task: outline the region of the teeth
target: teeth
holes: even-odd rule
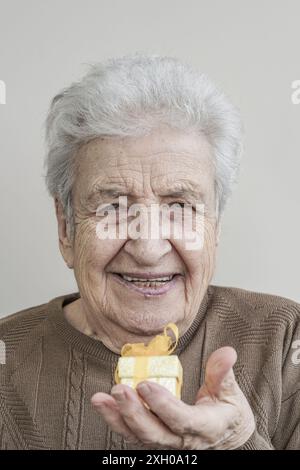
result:
[[[124,275],[120,275],[126,280],[132,282],[142,282],[146,283],[157,282],[164,282],[169,281],[172,279],[173,275],[170,276],[157,278],[153,279],[135,278]]]

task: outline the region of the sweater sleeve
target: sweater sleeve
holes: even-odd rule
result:
[[[8,419],[8,415],[6,405],[4,401],[1,392],[0,394],[0,450],[14,450],[18,449],[12,426],[10,426],[10,420]]]
[[[296,312],[290,320],[284,339],[282,347],[282,354],[281,375],[278,379],[278,383],[281,383],[280,390],[281,388],[280,410],[275,430],[272,435],[267,438],[260,433],[257,428],[247,442],[237,449],[242,450],[272,450],[276,449],[281,450],[300,450],[300,306],[296,304],[294,308],[294,314]]]
[[[279,449],[292,450],[300,450],[300,383],[298,383],[299,390],[294,393],[282,403],[282,409],[279,422],[273,440],[275,447]]]
[[[236,449],[234,450],[274,450],[275,448],[261,436],[257,430],[256,428],[252,435],[243,445]]]
[[[298,318],[294,325],[291,323],[286,333],[283,349],[281,385],[282,390],[280,411],[275,432],[270,438],[270,444],[256,430],[247,442],[240,449],[249,450],[275,449],[282,450],[300,450],[300,320]]]
[[[299,317],[296,325],[289,327],[291,331],[287,333],[285,340],[286,353],[283,360],[282,373],[282,387],[281,408],[278,423],[272,441],[276,449],[296,450],[300,450],[300,307],[299,309]]]

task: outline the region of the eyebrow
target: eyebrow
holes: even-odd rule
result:
[[[105,188],[95,187],[90,193],[87,197],[88,201],[92,200],[94,196],[100,196],[104,198],[106,197],[111,198],[115,198],[119,196],[126,195],[129,193],[126,190],[119,187],[115,187]]]
[[[180,197],[191,197],[195,199],[203,198],[203,193],[193,185],[193,187],[189,187],[179,186],[178,183],[175,187],[171,187],[162,192],[158,194],[161,197],[169,197],[173,198]],[[90,193],[87,197],[87,201],[91,201],[95,196],[99,196],[103,198],[116,198],[120,196],[126,196],[130,195],[130,191],[126,190],[126,188],[118,187],[112,187],[106,188],[96,186]]]
[[[179,197],[185,197],[189,196],[194,198],[196,199],[203,196],[200,190],[191,189],[185,188],[180,188],[178,189],[173,189],[175,190],[170,189],[170,190],[160,194],[160,196],[166,197],[170,197],[174,198]]]

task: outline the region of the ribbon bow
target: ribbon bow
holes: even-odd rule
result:
[[[178,341],[178,327],[173,323],[168,323],[164,328],[164,334],[155,336],[146,346],[144,343],[128,343],[123,346],[121,350],[121,356],[124,357],[131,357],[129,356],[139,357],[136,362],[135,373],[136,380],[135,381],[135,385],[137,379],[143,377],[146,373],[145,369],[147,366],[147,357],[152,356],[169,355],[173,352],[177,345]],[[118,370],[118,366],[117,366],[114,374],[116,383],[120,383],[120,379]],[[175,342],[167,333],[167,329],[171,329],[175,337]]]
[[[144,343],[128,343],[123,346],[121,352],[121,356],[147,356],[164,355],[168,355],[172,353],[176,347],[178,342],[178,330],[177,326],[173,323],[168,323],[164,329],[164,334],[155,336],[146,346]],[[175,337],[174,345],[172,338],[166,334],[168,329],[172,330]]]

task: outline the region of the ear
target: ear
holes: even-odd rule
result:
[[[74,265],[74,260],[73,245],[72,241],[69,237],[67,229],[67,221],[63,209],[62,205],[59,199],[55,197],[55,206],[56,214],[58,225],[59,247],[61,253],[63,257],[65,262],[70,269],[73,269]]]

